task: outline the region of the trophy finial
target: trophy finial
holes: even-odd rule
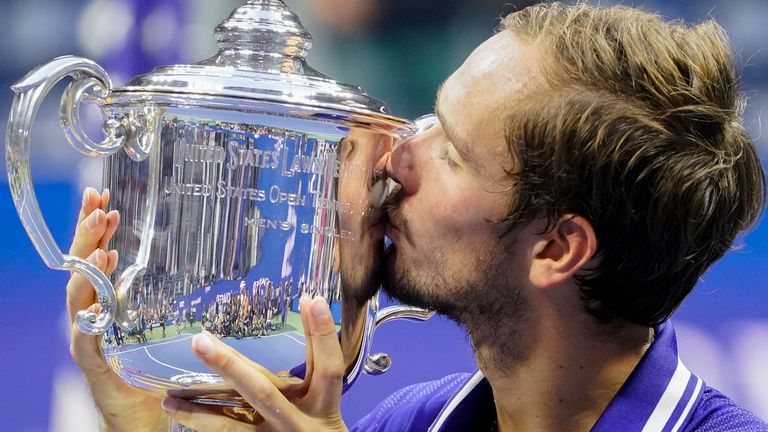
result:
[[[248,0],[244,5],[234,10],[230,16],[215,28],[215,36],[220,48],[217,56],[202,63],[246,69],[253,69],[274,72],[315,74],[305,65],[305,58],[312,44],[309,32],[305,29],[297,15],[290,11],[282,0]]]

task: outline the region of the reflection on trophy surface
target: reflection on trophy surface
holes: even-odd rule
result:
[[[378,267],[384,252],[382,208],[386,193],[384,163],[397,142],[414,132],[414,124],[389,115],[386,106],[357,87],[336,82],[309,68],[304,59],[311,45],[310,36],[281,0],[249,0],[215,29],[220,49],[216,56],[196,64],[165,66],[131,80],[125,87],[113,89],[107,72],[90,60],[63,56],[30,72],[16,85],[6,144],[10,183],[16,207],[29,235],[48,267],[80,273],[95,286],[100,307],[97,311],[80,311],[75,317],[79,329],[90,334],[104,334],[102,350],[108,363],[126,382],[145,390],[192,398],[201,403],[236,406],[243,404],[233,390],[190,353],[191,337],[205,329],[263,367],[263,371],[285,394],[298,396],[307,389],[302,378],[313,365],[305,365],[306,341],[298,308],[300,296],[323,296],[329,303],[341,340],[349,385],[364,369],[372,374],[366,360],[377,318]],[[111,279],[87,261],[62,253],[50,235],[37,205],[29,172],[29,133],[38,108],[51,87],[67,76],[73,78],[62,99],[61,121],[67,140],[79,151],[93,157],[105,157],[103,186],[112,190],[111,208],[120,211],[121,221],[110,246],[120,253],[118,268]],[[103,110],[105,139],[92,142],[79,123],[80,104],[95,103]],[[401,308],[378,316],[380,322],[399,317],[426,319],[411,309]]]
[[[361,128],[352,128],[341,143],[341,160],[351,166],[360,166],[373,167],[369,182],[340,180],[338,184],[338,195],[341,202],[353,203],[352,211],[338,215],[342,232],[350,233],[340,238],[338,249],[342,291],[342,347],[346,364],[351,366],[360,349],[364,331],[366,302],[374,296],[378,287],[377,277],[384,251],[384,231],[382,217],[386,189],[384,174],[385,155],[392,151],[393,137],[374,133]]]
[[[112,364],[130,383],[146,388],[175,389],[218,382],[219,378],[205,373],[203,365],[191,357],[185,368],[162,357],[189,351],[191,335],[205,329],[227,341],[233,347],[273,372],[303,363],[306,344],[298,311],[298,297],[321,295],[329,301],[337,323],[343,328],[342,341],[350,368],[359,352],[369,300],[376,294],[375,268],[383,252],[383,232],[380,223],[384,179],[375,165],[391,149],[394,137],[360,128],[349,128],[346,135],[298,133],[284,128],[220,122],[205,123],[173,117],[163,123],[161,133],[160,180],[150,258],[145,274],[134,282],[127,295],[131,309],[137,311],[138,323],[132,330],[107,330],[105,353]],[[113,155],[106,167],[107,188],[117,191],[111,205],[122,212],[122,222],[113,240],[115,248],[124,252],[116,274],[136,260],[145,210],[136,204],[136,196],[145,193],[146,185],[136,181],[148,164],[131,160],[127,155]],[[136,349],[136,344],[158,344],[160,349]]]

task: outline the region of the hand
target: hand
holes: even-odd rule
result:
[[[344,369],[341,349],[329,307],[321,296],[312,300],[302,298],[300,308],[308,347],[307,372],[308,389],[305,395],[289,400],[262,371],[262,367],[251,361],[209,333],[204,332],[195,336],[192,343],[193,352],[214,372],[218,374],[234,387],[257,412],[263,421],[257,425],[239,421],[227,415],[219,414],[203,406],[172,397],[163,398],[162,406],[173,419],[186,426],[202,432],[211,431],[347,431],[340,412],[340,402]]]
[[[160,407],[160,397],[145,393],[124,382],[105,362],[100,351],[101,336],[94,336],[82,334],[73,323],[73,318],[78,311],[88,308],[97,313],[99,308],[94,288],[86,279],[78,274],[73,274],[67,286],[67,305],[71,327],[71,341],[70,350],[72,357],[83,373],[97,408],[102,414],[106,429],[110,431],[130,430],[135,431],[145,431],[168,430],[170,423]],[[117,211],[105,212],[109,201],[109,191],[105,189],[101,196],[94,188],[86,188],[73,242],[70,251],[70,255],[85,258],[109,275],[116,269],[118,258],[117,250],[105,251],[105,250],[118,225],[119,215]]]

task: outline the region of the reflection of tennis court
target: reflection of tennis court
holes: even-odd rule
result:
[[[176,336],[188,334],[193,335],[201,332],[202,326],[199,321],[195,321],[191,326],[186,322],[177,326],[174,321],[169,320],[164,329],[156,322],[144,330],[144,342],[159,342],[169,340]],[[297,332],[302,335],[304,334],[300,316],[298,312],[288,311],[286,317],[285,328],[282,323],[275,320],[271,320],[271,326],[267,331],[267,335],[274,335],[289,332]],[[137,333],[129,332],[123,332],[123,338],[126,343],[133,345],[139,341]],[[210,320],[206,325],[209,330],[211,325]],[[110,344],[114,344],[114,339],[110,338]]]
[[[111,365],[125,378],[139,386],[147,388],[175,388],[179,386],[171,377],[190,374],[208,374],[212,373],[191,352],[192,334],[183,334],[170,336],[163,340],[153,341],[143,345],[134,344],[126,346],[107,348],[105,352]],[[224,338],[222,340],[249,358],[274,372],[289,369],[304,362],[305,358],[305,339],[301,332],[291,331],[267,336],[240,339]]]

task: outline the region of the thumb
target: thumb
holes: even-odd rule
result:
[[[310,333],[309,338],[312,342],[314,362],[314,369],[306,400],[314,406],[317,415],[334,415],[340,413],[340,401],[345,369],[341,347],[332,315],[329,306],[323,297],[315,297],[310,304]]]

